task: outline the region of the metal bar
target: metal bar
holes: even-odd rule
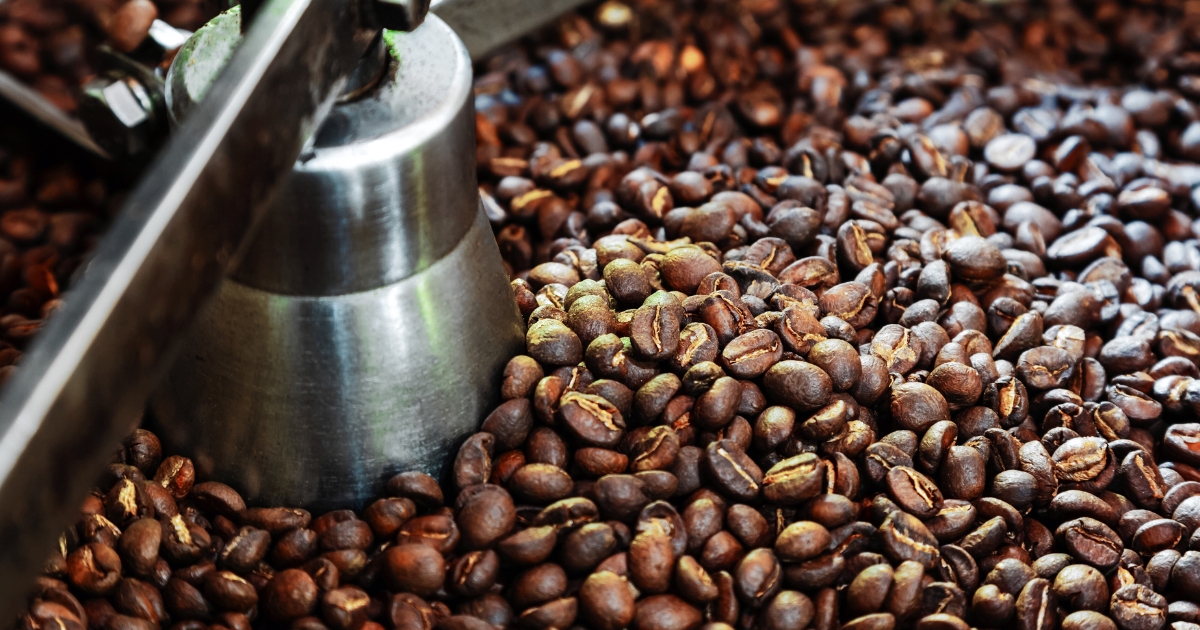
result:
[[[51,319],[0,396],[0,585],[0,619],[14,619],[23,605],[24,587],[41,568],[62,528],[75,516],[78,505],[114,447],[140,417],[145,400],[195,316],[231,264],[256,221],[256,212],[272,195],[333,104],[334,98],[373,34],[360,29],[359,3],[345,0],[268,0],[228,67],[148,171],[96,252],[80,284],[66,295],[64,308]]]
[[[108,157],[104,150],[94,143],[82,122],[65,113],[37,92],[6,71],[0,70],[0,97],[5,98],[40,122],[53,129],[83,148],[101,157]]]
[[[477,61],[496,47],[514,40],[561,15],[586,3],[589,0],[434,0],[430,10],[449,24],[464,42],[473,61]]]

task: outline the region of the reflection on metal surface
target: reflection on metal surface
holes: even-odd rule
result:
[[[498,46],[507,43],[569,11],[584,4],[587,0],[434,0],[430,10],[450,25],[464,42],[473,60],[478,60]]]
[[[132,428],[164,367],[254,224],[255,212],[273,193],[333,103],[334,97],[374,33],[360,31],[356,4],[336,0],[271,0],[211,92],[209,101],[197,109],[153,164],[102,242],[78,285],[64,296],[64,307],[47,323],[0,396],[0,506],[0,611],[0,618],[13,619],[24,602],[24,585],[40,570],[62,527],[76,515],[79,503],[117,443]]]
[[[383,84],[364,98],[334,108],[305,159],[298,163],[240,264],[207,311],[153,403],[160,436],[171,449],[190,454],[203,474],[235,486],[250,502],[320,508],[356,506],[381,490],[383,482],[397,471],[419,469],[437,474],[462,437],[474,431],[492,403],[506,362],[524,343],[521,321],[488,223],[482,213],[475,179],[471,65],[464,48],[444,22],[432,16],[416,31],[396,35],[392,43],[400,58]]]
[[[48,126],[88,151],[103,157],[107,157],[104,151],[92,141],[86,129],[80,121],[66,114],[47,100],[40,94],[7,72],[0,70],[0,96],[9,101],[42,123]]]
[[[314,297],[278,295],[227,280],[153,402],[157,431],[167,447],[191,454],[202,477],[230,482],[251,504],[304,506],[318,510],[362,506],[365,499],[379,494],[387,478],[400,471],[423,470],[440,476],[464,436],[475,430],[495,398],[504,366],[523,341],[523,332],[489,224],[478,210],[472,228],[449,254],[414,276],[377,289],[343,295]]]

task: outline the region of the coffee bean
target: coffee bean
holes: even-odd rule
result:
[[[1027,583],[1021,591],[1016,601],[1016,619],[1018,627],[1024,630],[1048,630],[1056,625],[1057,621],[1056,607],[1057,601],[1050,582],[1042,578],[1034,578]]]
[[[1080,630],[1084,628],[1094,628],[1097,630],[1114,630],[1118,627],[1110,618],[1100,613],[1093,611],[1076,611],[1066,616],[1062,621],[1062,628],[1065,630]]]
[[[937,541],[921,521],[914,516],[904,512],[897,511],[888,515],[879,528],[884,553],[891,559],[898,562],[909,560],[917,562],[927,567],[932,567],[938,557]]]
[[[590,625],[600,630],[618,630],[625,627],[633,620],[635,612],[635,603],[634,596],[625,578],[611,572],[605,571],[591,574],[580,588],[578,597],[580,610]]]
[[[921,473],[911,468],[903,466],[895,466],[887,473],[886,480],[889,495],[904,510],[914,515],[927,518],[936,514],[942,507],[943,501],[941,493],[933,481]]]
[[[1117,589],[1113,594],[1111,600],[1111,615],[1117,626],[1123,630],[1138,630],[1160,628],[1165,624],[1167,603],[1166,598],[1145,586],[1138,584],[1130,584]]]
[[[692,628],[698,627],[702,621],[701,612],[680,598],[673,595],[655,595],[638,600],[636,604],[633,619],[631,626],[637,630],[670,630]]]
[[[990,140],[984,148],[984,157],[991,166],[1001,171],[1014,171],[1019,169],[1035,156],[1037,147],[1034,138],[1018,133],[997,136]]]
[[[782,581],[782,570],[778,560],[770,549],[756,549],[749,552],[738,564],[734,576],[734,584],[739,598],[745,605],[756,608],[767,602],[779,591]]]
[[[274,620],[285,621],[309,615],[316,608],[318,592],[316,584],[308,574],[298,569],[287,569],[275,575],[260,594],[260,603],[265,614]]]
[[[748,455],[729,440],[722,440],[709,445],[705,453],[705,463],[710,474],[722,490],[731,496],[748,501],[756,498],[764,482],[763,473]]]
[[[568,392],[562,395],[556,415],[564,425],[580,439],[594,446],[608,448],[616,445],[624,434],[625,423],[621,413],[612,403],[598,396],[574,392]]]
[[[440,553],[431,547],[417,543],[399,544],[387,550],[385,554],[386,569],[384,574],[392,587],[402,591],[408,591],[421,596],[430,596],[442,587],[446,573],[445,563]]]
[[[924,383],[902,382],[892,387],[890,406],[893,417],[902,428],[922,433],[938,421],[949,420],[949,409],[945,398],[934,388]]]
[[[770,468],[763,476],[761,486],[763,497],[772,504],[794,505],[810,499],[820,493],[826,470],[826,463],[813,453],[805,453],[779,462]]]
[[[1058,527],[1055,534],[1062,542],[1070,554],[1080,561],[1102,569],[1110,568],[1117,563],[1124,548],[1119,536],[1103,523],[1089,517],[1082,517],[1064,523]]]

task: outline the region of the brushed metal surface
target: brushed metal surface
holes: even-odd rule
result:
[[[115,448],[139,418],[150,393],[205,300],[213,294],[244,239],[261,216],[262,202],[274,194],[328,110],[373,33],[358,29],[357,5],[339,0],[271,0],[209,92],[210,97],[177,132],[133,192],[89,262],[80,282],[64,295],[64,305],[39,334],[0,398],[0,586],[0,618],[12,620],[26,603],[24,586],[41,570],[62,528],[77,517],[80,503]]]
[[[496,397],[504,365],[524,344],[523,328],[495,241],[480,205],[474,166],[474,124],[470,61],[462,44],[446,24],[431,14],[421,27],[394,40],[399,60],[385,84],[363,99],[335,107],[309,153],[299,161],[231,278],[227,279],[153,400],[156,427],[167,448],[191,455],[201,475],[233,485],[252,503],[324,509],[362,506],[396,472],[416,469],[439,475],[462,438],[476,429]]]
[[[88,151],[101,157],[108,157],[104,150],[93,141],[84,125],[76,118],[69,116],[37,92],[6,71],[0,69],[0,97],[4,98],[32,116],[36,120],[52,129]]]
[[[232,484],[253,504],[302,506],[320,510],[359,506],[380,492],[386,479],[400,471],[422,470],[439,477],[465,435],[473,431],[494,402],[505,363],[523,344],[523,330],[488,222],[480,210],[471,229],[450,253],[413,277],[375,290],[336,296],[281,296],[227,280],[152,403],[164,443],[192,454],[200,476]]]
[[[429,10],[450,25],[464,42],[473,60],[479,60],[495,48],[518,38],[551,21],[560,15],[585,4],[588,0],[435,0]]]
[[[393,47],[397,57],[383,83],[363,98],[335,107],[315,137],[315,149],[300,161],[234,276],[239,282],[272,292],[296,295],[333,295],[364,290],[395,282],[420,271],[452,250],[471,225],[478,196],[475,174],[471,63],[460,41],[444,22],[432,15],[412,33],[395,33]]]

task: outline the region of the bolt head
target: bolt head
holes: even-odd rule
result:
[[[156,112],[153,97],[136,78],[115,73],[111,73],[95,78],[84,86],[80,102],[80,115],[91,136],[106,151],[114,156],[130,156],[144,153],[153,148],[160,136],[161,118]]]

